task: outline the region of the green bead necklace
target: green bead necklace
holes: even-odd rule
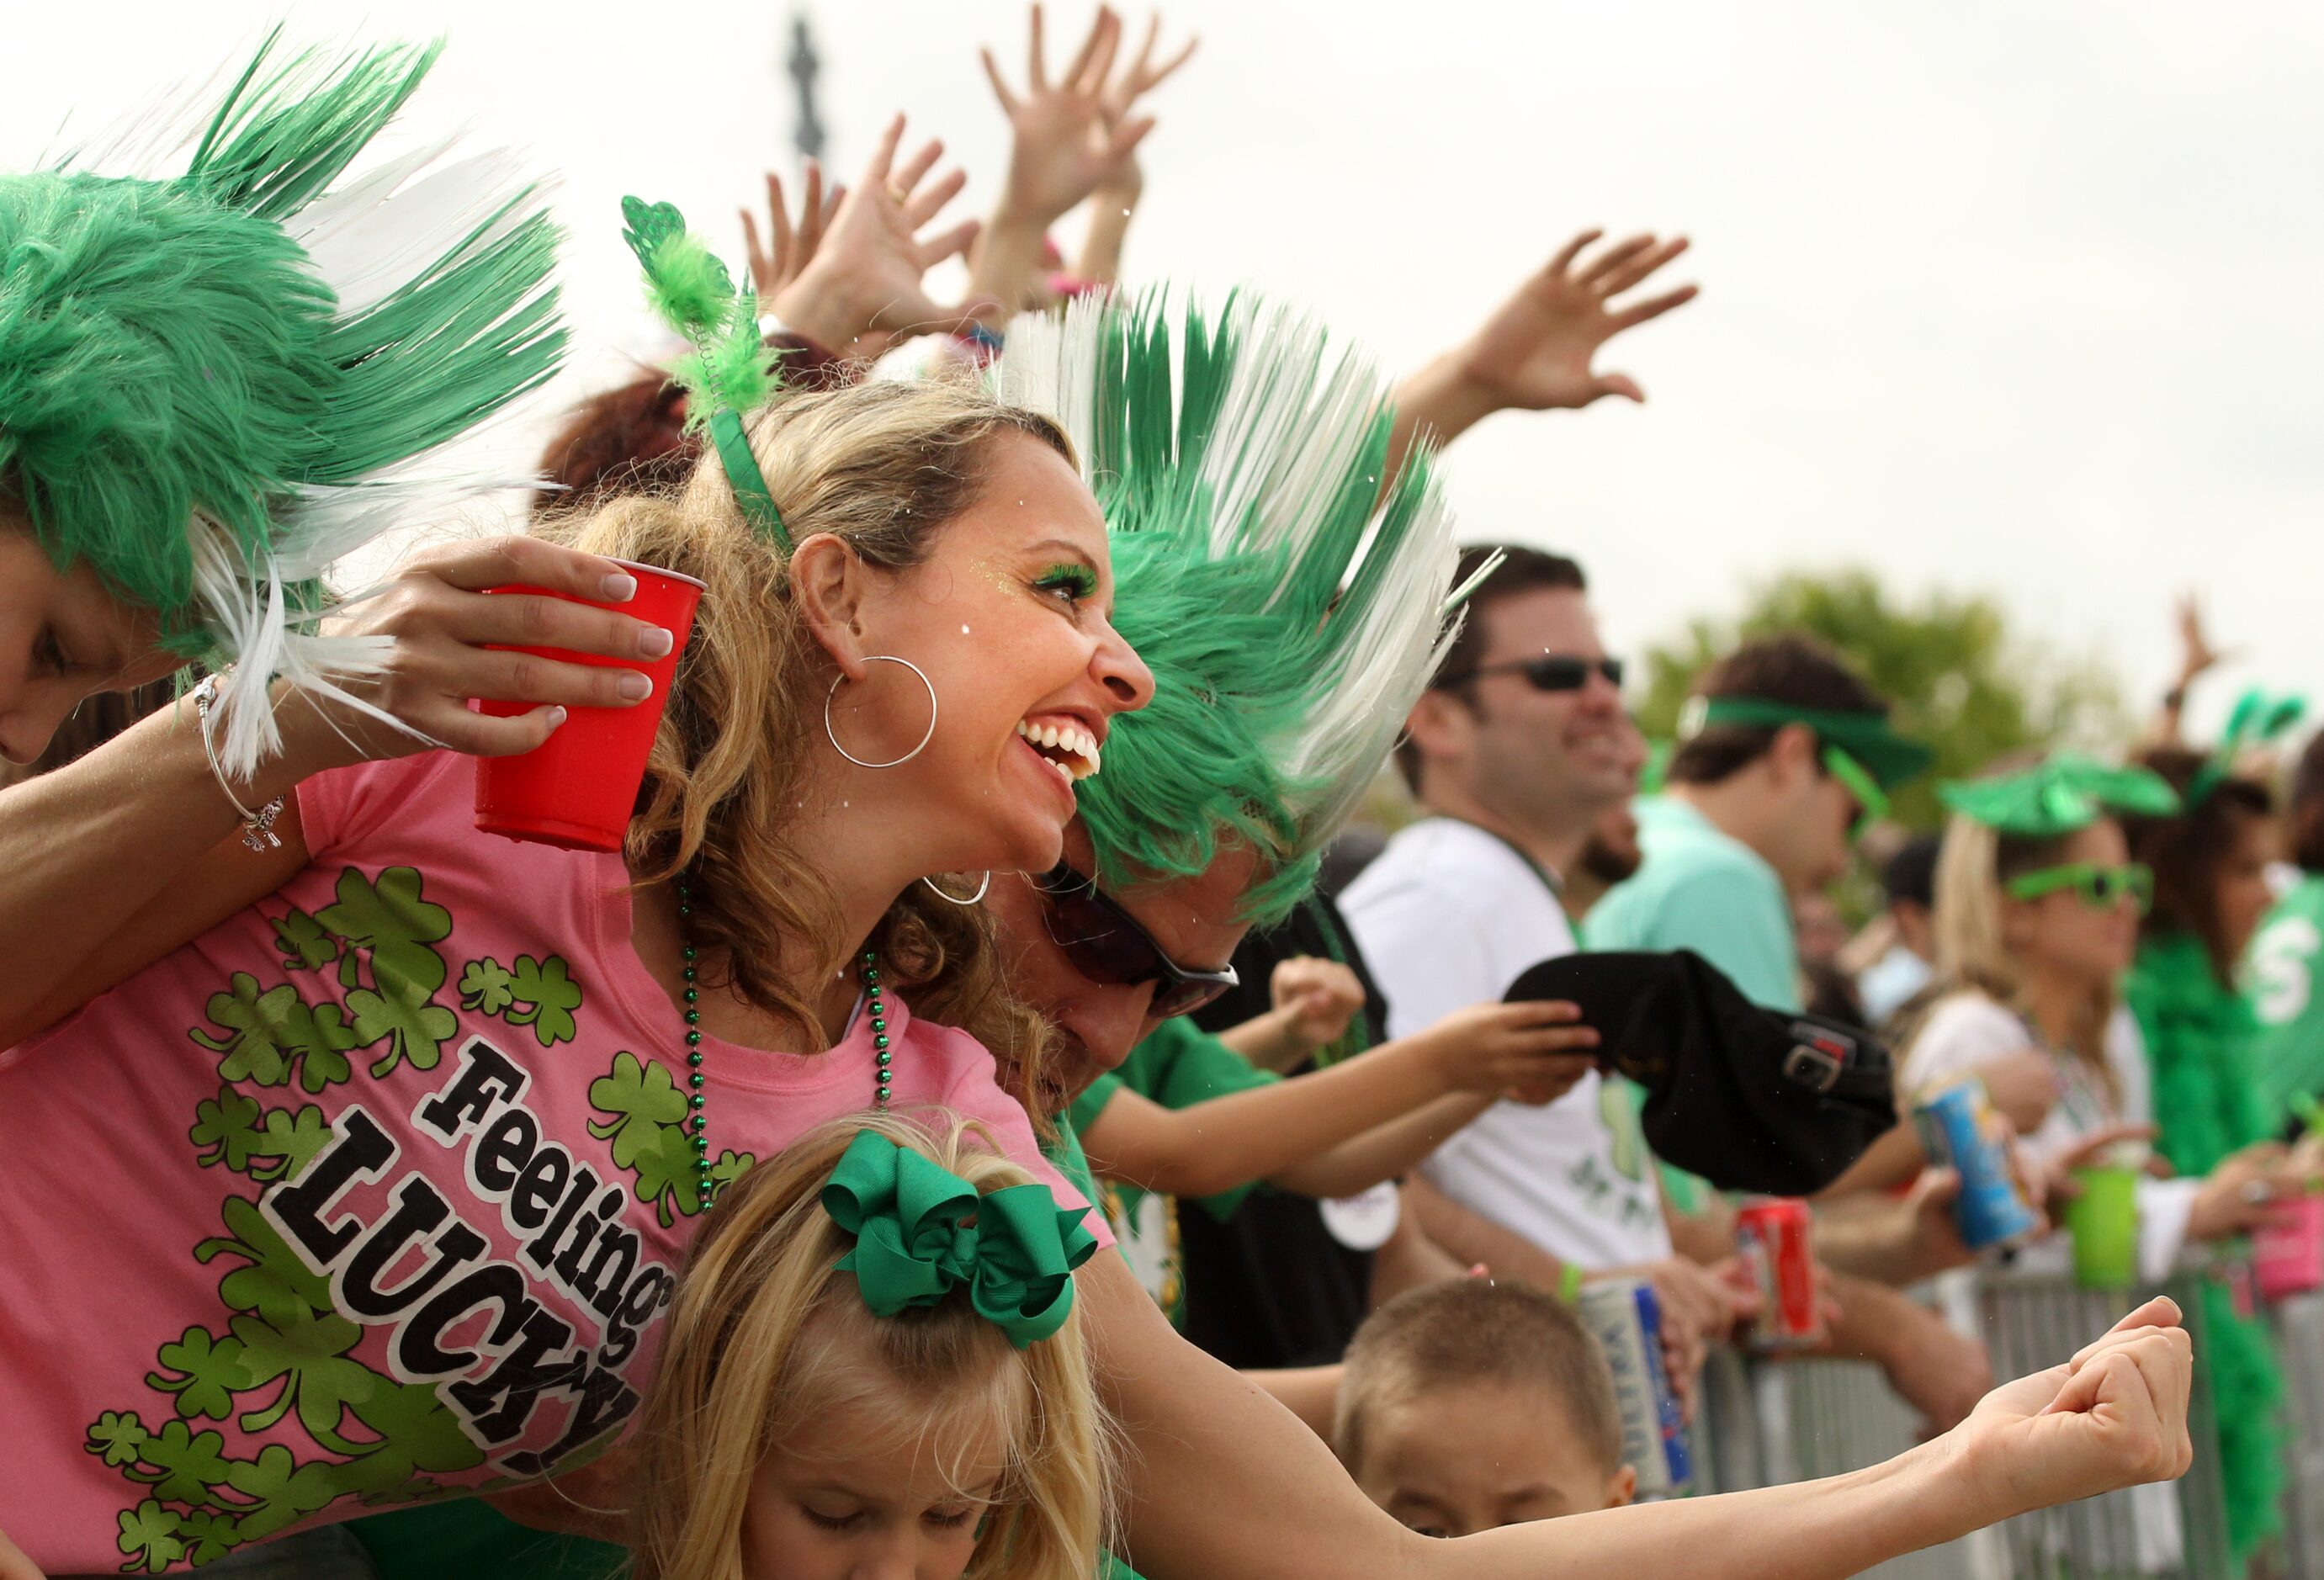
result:
[[[676,883],[681,946],[685,1033],[687,1049],[689,1118],[687,1124],[694,1152],[698,1205],[706,1212],[713,1202],[714,1191],[706,1124],[706,1101],[696,969],[697,951],[688,939],[687,919],[691,916],[690,886],[682,874]],[[861,975],[877,1059],[876,1109],[886,1113],[890,1102],[892,1054],[879,978],[876,951],[867,951],[862,958]]]

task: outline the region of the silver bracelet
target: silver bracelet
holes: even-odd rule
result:
[[[217,754],[213,736],[212,714],[220,677],[215,674],[205,676],[189,694],[196,708],[204,751],[222,791],[241,819],[241,841],[254,853],[281,846],[281,840],[273,831],[273,825],[284,810],[285,797],[277,795],[254,812],[244,805],[226,778]]]

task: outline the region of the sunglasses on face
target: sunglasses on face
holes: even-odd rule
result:
[[[1534,689],[1547,693],[1570,692],[1584,689],[1593,673],[1602,675],[1618,691],[1625,676],[1625,660],[1610,657],[1593,659],[1575,655],[1544,655],[1535,657],[1485,666],[1439,680],[1439,686],[1455,686],[1490,674],[1513,673],[1521,674]]]
[[[1173,961],[1145,929],[1089,878],[1063,860],[1040,877],[1028,879],[1039,901],[1049,936],[1082,976],[1098,984],[1133,988],[1153,983],[1154,993],[1148,1014],[1153,1019],[1165,1019],[1202,1009],[1240,984],[1232,966],[1213,970],[1188,969]]]
[[[1858,804],[1858,815],[1852,822],[1848,834],[1851,841],[1858,841],[1870,828],[1886,816],[1891,806],[1887,795],[1871,774],[1849,754],[1837,746],[1825,746],[1821,758],[1827,773],[1839,781]]]
[[[2113,909],[2127,897],[2144,917],[2153,902],[2153,876],[2150,867],[2135,863],[2107,867],[2086,862],[2061,865],[2024,873],[2006,882],[2006,893],[2014,899],[2029,900],[2070,888],[2077,893],[2087,906],[2096,909]]]

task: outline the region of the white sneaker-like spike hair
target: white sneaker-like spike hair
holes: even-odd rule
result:
[[[1314,321],[1242,295],[1214,319],[1153,295],[1135,302],[1076,301],[1062,316],[1019,319],[992,381],[1001,398],[1051,414],[1074,439],[1111,529],[1119,591],[1115,622],[1157,675],[1155,703],[1114,722],[1104,776],[1084,786],[1080,803],[1109,882],[1203,872],[1227,841],[1256,844],[1267,859],[1249,906],[1258,919],[1281,914],[1309,886],[1319,857],[1380,767],[1452,635],[1456,551],[1450,516],[1423,455],[1391,479],[1383,475],[1390,425],[1387,387],[1369,361],[1334,345]]]
[[[279,55],[273,34],[225,83],[113,138],[0,187],[0,248],[11,255],[10,291],[0,301],[0,459],[58,564],[88,560],[116,593],[153,611],[172,649],[234,670],[223,689],[225,768],[244,776],[280,742],[266,691],[277,676],[341,697],[338,683],[378,669],[381,644],[318,636],[327,568],[415,512],[525,480],[447,461],[446,448],[553,374],[564,349],[549,280],[556,239],[543,188],[503,152],[445,163],[448,140],[351,177],[348,168],[418,87],[437,55],[436,46]]]

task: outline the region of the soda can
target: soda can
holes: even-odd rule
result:
[[[1762,1303],[1752,1346],[1762,1352],[1805,1349],[1821,1345],[1826,1337],[1812,1244],[1812,1214],[1807,1201],[1798,1199],[1762,1198],[1739,1208],[1736,1225],[1738,1254],[1755,1275]]]
[[[1639,1277],[1586,1283],[1579,1294],[1579,1312],[1605,1355],[1612,1377],[1621,1426],[1623,1459],[1636,1469],[1640,1495],[1667,1495],[1683,1491],[1692,1481],[1691,1457],[1682,1414],[1665,1369],[1661,1337],[1662,1317],[1659,1300],[1651,1282]]]
[[[1974,1250],[2024,1242],[2042,1228],[2042,1220],[2027,1201],[1981,1082],[1970,1077],[1924,1097],[1915,1106],[1913,1117],[1931,1162],[1953,1168],[1960,1177],[1960,1188],[1955,1208],[1956,1224],[1965,1245]]]

